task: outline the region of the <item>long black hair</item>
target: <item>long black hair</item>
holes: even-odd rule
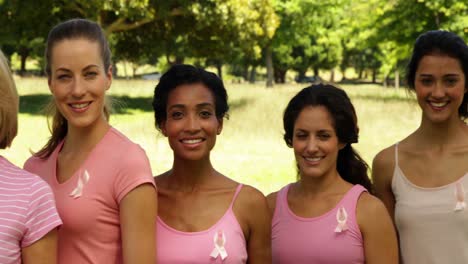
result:
[[[415,77],[417,69],[422,58],[427,55],[436,54],[446,55],[453,58],[457,59],[459,62],[465,78],[465,89],[468,89],[468,46],[463,39],[454,33],[442,30],[432,30],[422,34],[417,38],[413,48],[413,52],[407,67],[406,78],[410,90],[415,90]],[[462,119],[468,118],[468,93],[465,92],[462,103],[458,110],[459,114]]]
[[[365,187],[371,193],[373,192],[371,182],[368,176],[368,165],[353,148],[350,144],[358,142],[359,129],[357,123],[357,118],[355,110],[347,94],[343,90],[328,84],[312,85],[303,89],[291,99],[286,108],[283,115],[284,139],[288,146],[292,148],[294,125],[301,111],[308,106],[322,106],[326,108],[330,114],[333,120],[333,127],[340,143],[345,144],[345,147],[339,150],[337,160],[337,170],[341,177],[346,181],[353,184],[359,184]]]

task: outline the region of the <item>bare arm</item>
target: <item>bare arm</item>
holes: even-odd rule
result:
[[[270,263],[272,262],[271,251],[271,214],[266,199],[261,192],[249,186],[245,186],[239,196],[239,200],[238,207],[242,215],[241,219],[245,219],[248,227],[248,231],[246,237],[247,242],[248,262],[250,264],[259,264]]]
[[[151,184],[143,184],[130,191],[122,200],[120,204],[120,216],[122,235],[123,263],[128,264],[152,264],[156,263],[156,227],[157,205],[157,197],[155,189]]]
[[[32,244],[26,247],[22,248],[21,257],[22,255],[22,264],[53,264],[57,263],[57,229],[54,229],[48,233],[43,237]]]
[[[377,154],[373,161],[372,170],[372,177],[375,189],[376,195],[384,204],[388,211],[393,221],[394,220],[394,216],[395,198],[392,191],[391,184],[393,176],[394,166],[394,147],[392,147],[384,150]]]
[[[390,217],[383,203],[375,197],[364,192],[361,196],[358,202],[357,211],[357,219],[363,238],[365,258],[365,262],[368,264],[394,264],[399,263],[398,244],[395,230]]]
[[[268,206],[270,210],[272,216],[273,216],[275,211],[276,205],[276,203],[278,192],[275,192],[270,194],[266,197],[268,205]]]

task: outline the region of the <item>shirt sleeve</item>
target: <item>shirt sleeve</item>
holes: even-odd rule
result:
[[[53,194],[49,186],[41,179],[37,176],[35,176],[36,180],[32,184],[30,188],[30,196],[29,207],[26,218],[25,226],[26,230],[21,243],[21,247],[27,247],[43,237],[52,230],[62,224],[62,222],[57,211]]]
[[[145,184],[150,184],[155,186],[149,161],[144,150],[137,145],[134,145],[126,151],[125,155],[123,155],[119,164],[120,168],[117,173],[117,177],[114,183],[114,190],[115,198],[119,204],[123,197],[127,194],[132,190],[140,185]]]

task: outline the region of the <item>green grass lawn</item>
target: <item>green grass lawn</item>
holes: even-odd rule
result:
[[[306,85],[289,84],[276,86],[272,89],[265,88],[263,84],[254,85],[244,84],[227,84],[231,109],[228,120],[224,120],[224,127],[212,154],[212,160],[215,167],[224,174],[238,181],[254,186],[266,194],[275,190],[296,179],[296,174],[293,152],[285,144],[282,138],[282,113],[289,99]],[[346,85],[342,86],[350,95],[358,113],[360,132],[360,142],[355,146],[369,164],[377,152],[403,138],[417,128],[420,120],[420,110],[412,96],[404,90],[396,91],[390,88],[386,89],[375,85]],[[154,175],[168,170],[172,163],[172,153],[165,138],[154,127],[154,120],[151,103],[155,81],[123,80],[114,80],[110,93],[117,101],[115,112],[111,118],[110,123],[145,149],[151,162]],[[46,80],[39,78],[28,78],[26,79],[17,79],[18,90],[21,96],[19,121],[20,125],[18,135],[11,148],[0,153],[21,167],[30,154],[30,150],[36,151],[44,144],[49,135],[46,119],[41,109],[49,101],[49,93]]]

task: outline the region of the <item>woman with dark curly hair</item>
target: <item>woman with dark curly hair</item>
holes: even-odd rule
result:
[[[224,118],[228,112],[227,93],[222,81],[213,73],[188,65],[176,65],[169,69],[161,78],[155,89],[153,105],[157,127],[167,139],[172,150],[174,159],[172,169],[155,178],[158,188],[158,196],[159,206],[157,222],[157,248],[159,264],[176,264],[189,263],[198,264],[214,263],[237,264],[248,263],[257,264],[271,263],[270,228],[270,215],[265,197],[255,188],[235,182],[215,169],[210,160],[211,151],[215,145],[217,137],[222,131]]]

